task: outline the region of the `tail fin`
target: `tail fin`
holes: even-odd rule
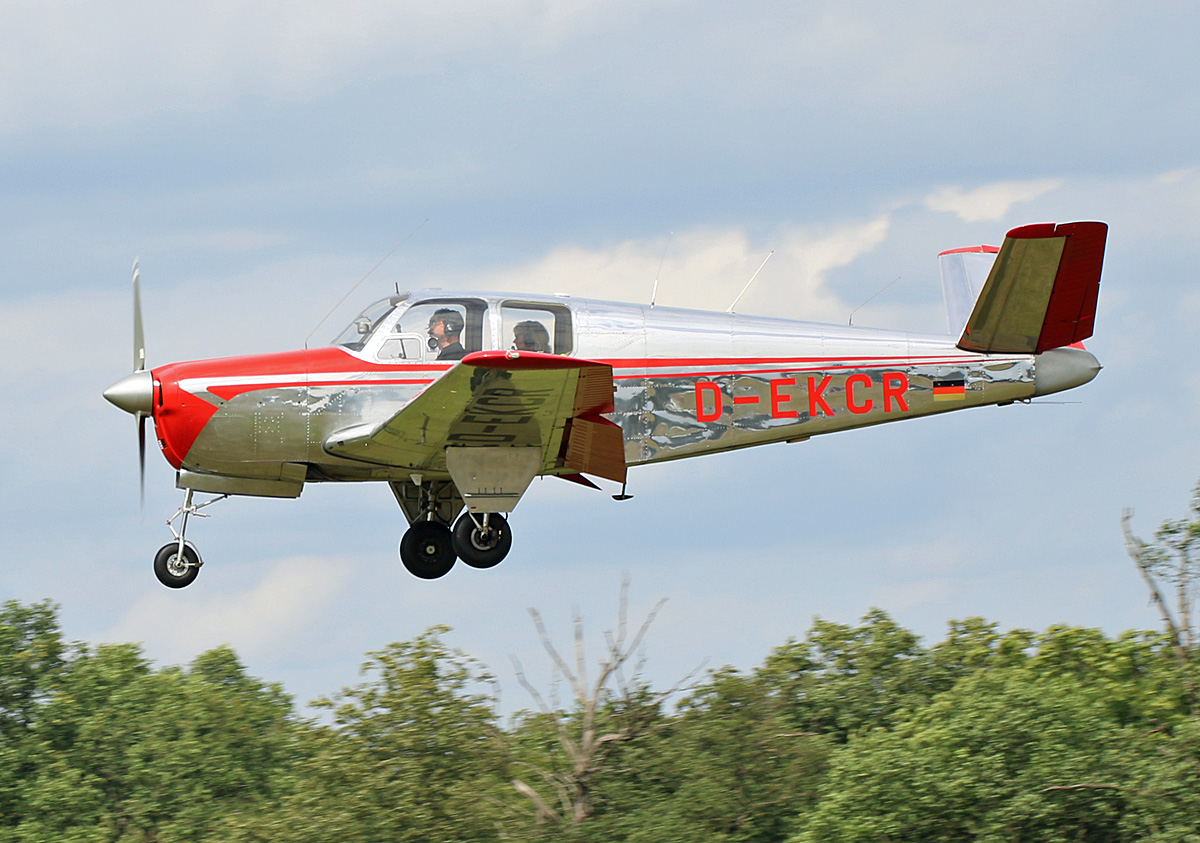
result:
[[[952,335],[961,334],[995,260],[998,248],[994,246],[977,246],[946,251],[939,254],[939,265],[942,285],[947,314],[948,333]]]
[[[997,253],[995,261],[957,345],[965,351],[1034,354],[1080,342],[1092,335],[1108,225],[1098,222],[1053,223],[1028,225],[1011,230]]]

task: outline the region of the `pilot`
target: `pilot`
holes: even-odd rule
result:
[[[430,349],[439,351],[437,360],[458,360],[463,358],[466,352],[460,341],[460,337],[464,326],[463,316],[455,310],[447,308],[443,308],[436,311],[430,318],[428,329]]]
[[[551,348],[549,334],[545,326],[540,322],[533,320],[518,322],[514,327],[514,339],[513,348],[520,351],[528,351],[546,353],[551,353]]]

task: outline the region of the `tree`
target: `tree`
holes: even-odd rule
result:
[[[1021,668],[974,673],[892,730],[876,729],[854,740],[836,756],[819,805],[804,823],[801,843],[917,840],[935,843],[994,841],[1116,840],[1123,805],[1122,764],[1115,749],[1126,738],[1108,717],[1102,703],[1070,677],[1033,678]]]
[[[922,648],[916,635],[898,626],[884,611],[872,608],[857,628],[817,619],[803,641],[790,641],[773,651],[758,673],[789,710],[792,730],[818,733],[842,741],[859,729],[890,724],[897,712],[925,703],[933,694],[949,687],[954,680],[930,671],[929,654]]]
[[[623,669],[638,652],[641,642],[666,599],[658,601],[631,639],[628,635],[627,615],[628,583],[626,579],[621,585],[617,630],[606,634],[604,656],[599,660],[594,678],[589,678],[582,619],[577,613],[573,619],[574,639],[574,666],[569,665],[553,643],[537,610],[529,609],[542,644],[560,676],[565,679],[572,693],[572,706],[564,711],[555,699],[549,701],[526,678],[520,663],[513,660],[519,681],[534,700],[540,714],[526,720],[525,731],[531,731],[542,725],[552,734],[558,749],[534,761],[523,762],[537,775],[536,786],[519,777],[513,777],[511,786],[534,806],[536,823],[577,826],[592,814],[596,781],[617,745],[643,735],[659,715],[661,703],[679,690],[678,685],[662,693],[653,693],[640,681],[641,659],[635,660],[629,681],[624,678]]]
[[[484,841],[496,839],[502,814],[501,798],[506,795],[503,748],[491,698],[478,690],[491,680],[477,663],[443,644],[446,627],[433,627],[412,641],[396,643],[372,653],[363,668],[366,680],[331,699],[316,702],[333,713],[333,727],[313,727],[304,735],[286,794],[276,803],[240,820],[225,839],[232,841],[328,841],[334,843],[389,841]]]
[[[632,843],[649,843],[660,840],[735,843],[763,843],[784,840],[793,826],[795,814],[814,803],[833,745],[826,737],[792,730],[787,709],[762,676],[741,674],[728,667],[715,671],[683,700],[678,710],[650,740],[618,748],[612,760],[616,767],[630,772],[621,777],[621,789],[608,787],[611,808],[595,818],[614,832],[605,839],[626,839]]]
[[[25,810],[22,795],[22,785],[35,768],[33,753],[37,738],[32,731],[42,706],[64,664],[64,649],[58,627],[56,607],[47,601],[27,606],[7,600],[0,608],[0,828],[17,824]]]
[[[1134,535],[1131,529],[1132,509],[1123,510],[1122,526],[1127,552],[1147,586],[1151,599],[1159,613],[1172,644],[1175,657],[1181,669],[1193,712],[1200,706],[1200,694],[1196,674],[1196,664],[1199,641],[1193,614],[1196,584],[1200,581],[1200,483],[1192,493],[1189,519],[1165,520],[1156,532],[1154,543],[1148,543]]]
[[[1130,763],[1131,786],[1127,792],[1129,808],[1121,826],[1127,839],[1150,843],[1177,843],[1183,841],[1194,843],[1200,839],[1200,721],[1193,717],[1179,724],[1169,732],[1165,730],[1141,737],[1145,747]]]
[[[1131,827],[1144,829],[1185,815],[1181,806],[1195,802],[1185,788],[1175,788],[1162,809],[1145,803],[1150,785],[1161,788],[1194,757],[1194,749],[1171,734],[1193,728],[1178,686],[1168,643],[1161,634],[1128,632],[1111,639],[1097,630],[1056,626],[1037,636],[1020,631],[999,638],[989,652],[971,646],[977,666],[925,705],[896,713],[890,726],[853,734],[845,748],[837,752],[816,809],[805,819],[799,841],[848,840],[994,841],[1120,840]]]
[[[1194,653],[1197,646],[1197,631],[1193,620],[1194,586],[1200,579],[1200,483],[1193,491],[1190,505],[1191,519],[1165,520],[1156,532],[1155,543],[1147,543],[1131,532],[1132,509],[1123,510],[1122,525],[1128,554],[1134,562],[1147,585],[1151,598],[1159,612],[1167,631],[1184,658]],[[1173,594],[1173,601],[1168,601],[1166,594]]]
[[[25,814],[14,830],[12,840],[203,840],[230,816],[270,797],[277,770],[285,764],[292,703],[280,690],[247,676],[231,650],[222,647],[199,656],[188,670],[173,667],[154,672],[133,645],[106,645],[91,651],[80,647],[62,671],[39,715],[36,768],[21,788]]]

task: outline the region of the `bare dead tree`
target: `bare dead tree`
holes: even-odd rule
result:
[[[1127,552],[1147,586],[1151,601],[1160,615],[1175,658],[1184,673],[1184,680],[1193,708],[1199,700],[1195,671],[1197,657],[1197,632],[1193,618],[1196,584],[1200,579],[1200,486],[1196,487],[1191,500],[1191,520],[1165,520],[1156,533],[1154,543],[1146,542],[1133,534],[1130,524],[1133,513],[1128,507],[1122,513],[1122,528]],[[1173,592],[1174,606],[1167,599]]]
[[[1185,639],[1178,622],[1163,594],[1162,581],[1170,573],[1165,570],[1169,561],[1162,553],[1162,549],[1149,544],[1133,534],[1130,525],[1133,514],[1132,509],[1126,508],[1122,515],[1122,526],[1127,554],[1133,561],[1148,589],[1151,601],[1159,613],[1177,659],[1186,664],[1188,654]],[[1180,595],[1177,589],[1176,595],[1177,601]]]
[[[642,735],[650,726],[661,702],[679,691],[690,675],[667,691],[647,695],[639,679],[644,660],[639,647],[666,599],[659,600],[632,637],[628,636],[627,609],[629,580],[624,578],[621,587],[616,631],[605,632],[605,647],[594,677],[590,678],[585,649],[583,619],[576,610],[573,620],[574,665],[569,664],[554,644],[537,609],[529,609],[542,645],[559,675],[567,682],[573,702],[566,711],[558,703],[556,690],[552,688],[550,701],[529,682],[518,659],[513,659],[517,677],[553,729],[567,763],[559,770],[532,768],[540,780],[541,789],[515,777],[511,782],[515,790],[530,800],[539,823],[579,825],[592,811],[593,782],[616,745]],[[631,678],[626,682],[623,670],[633,659]]]

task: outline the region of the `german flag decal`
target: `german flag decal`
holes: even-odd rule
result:
[[[935,379],[932,386],[934,401],[953,401],[965,399],[965,378],[960,376],[955,378]]]

